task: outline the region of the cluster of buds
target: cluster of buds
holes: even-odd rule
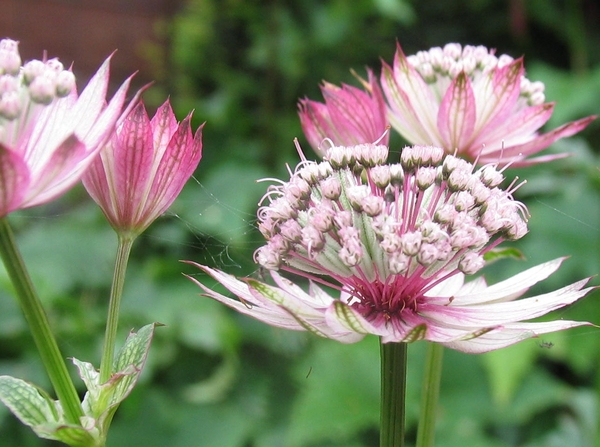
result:
[[[69,70],[65,70],[63,64],[55,58],[44,61],[36,60],[31,60],[21,67],[21,59],[18,49],[18,42],[8,39],[2,39],[0,43],[0,122],[5,134],[9,132],[11,127],[9,123],[21,117],[25,113],[30,115],[37,110],[36,105],[48,106],[55,98],[63,98],[70,94],[76,87],[74,74]],[[31,115],[23,118],[31,120]]]
[[[407,60],[419,73],[428,84],[438,84],[441,97],[453,81],[459,74],[464,73],[474,82],[484,83],[490,81],[485,79],[486,75],[494,70],[509,66],[515,62],[514,58],[505,54],[496,57],[494,49],[489,49],[484,46],[462,46],[457,43],[450,43],[442,47],[434,47],[426,51],[420,51],[413,55],[407,56]],[[522,74],[520,78],[520,98],[526,106],[534,106],[543,104],[545,100],[544,85],[541,81],[531,81]]]
[[[398,309],[407,305],[406,299],[393,300],[386,292],[402,290],[401,296],[413,298],[420,296],[440,282],[457,273],[473,274],[485,266],[483,255],[504,240],[517,240],[527,233],[525,205],[512,199],[511,192],[498,188],[504,177],[492,164],[476,169],[464,160],[444,153],[443,149],[427,146],[405,147],[398,163],[387,163],[388,150],[387,146],[370,144],[347,147],[332,146],[323,162],[302,162],[287,183],[271,186],[265,197],[271,202],[259,209],[259,229],[269,242],[255,252],[256,261],[265,268],[287,270],[314,279],[319,275],[327,276],[342,285],[342,291],[352,295],[356,301],[393,312],[392,300]]]

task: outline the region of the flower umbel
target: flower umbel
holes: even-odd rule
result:
[[[478,272],[484,265],[484,255],[505,240],[517,240],[527,233],[527,208],[512,198],[513,186],[506,190],[499,188],[504,176],[494,165],[487,165],[477,170],[465,160],[444,153],[444,149],[427,146],[404,147],[399,163],[387,163],[387,146],[369,144],[348,147],[332,146],[321,163],[302,161],[288,182],[270,187],[265,197],[270,203],[259,209],[259,228],[268,242],[255,253],[256,262],[270,270],[277,287],[249,279],[243,281],[208,267],[195,264],[239,297],[240,301],[228,298],[196,281],[207,295],[251,316],[273,325],[298,330],[306,330],[345,342],[355,342],[368,333],[380,336],[383,342],[408,342],[424,339],[466,352],[483,352],[504,347],[530,337],[588,323],[561,321],[541,323],[523,322],[576,301],[588,291],[583,280],[554,292],[516,301],[529,287],[548,276],[559,267],[561,259],[535,267],[493,286],[487,286],[482,277],[465,284],[464,277]],[[278,269],[309,278],[312,284],[308,293],[278,274]],[[331,296],[315,284],[324,284],[339,290],[339,298]]]
[[[558,139],[570,136],[584,129],[595,117],[589,117],[566,124],[545,134],[539,134],[538,130],[551,118],[554,103],[545,103],[544,83],[531,81],[525,77],[522,57],[515,60],[507,55],[496,56],[493,51],[481,46],[463,46],[451,42],[442,48],[436,47],[407,57],[398,45],[393,68],[384,62],[381,79],[382,87],[389,104],[388,117],[392,126],[412,144],[430,144],[441,147],[447,152],[472,160],[478,159],[481,164],[495,162],[503,164],[510,161],[513,167],[546,161],[567,156],[565,154],[528,158],[546,148]]]
[[[45,203],[62,194],[77,182],[107,139],[115,124],[124,103],[129,80],[122,85],[109,103],[105,103],[109,74],[109,58],[105,61],[80,95],[76,91],[74,75],[56,59],[29,61],[22,67],[17,42],[4,38],[0,43],[0,218],[13,211]]]
[[[347,85],[337,86],[326,82],[320,87],[326,103],[304,99],[299,102],[299,115],[304,132],[311,146],[321,156],[325,155],[327,148],[322,148],[321,144],[327,137],[336,145],[344,145],[349,146],[361,143],[366,141],[373,142],[380,140],[380,144],[387,144],[389,136],[386,131],[388,124],[386,114],[386,106],[381,89],[374,74],[369,69],[368,76],[368,82],[359,78],[366,91]]]
[[[150,120],[141,101],[130,113],[124,115],[114,135],[83,177],[83,183],[88,192],[101,208],[112,226],[118,233],[138,235],[142,232],[171,205],[195,170],[202,156],[202,125],[193,136],[190,127],[191,114],[178,124],[168,100],[157,111],[154,117]]]

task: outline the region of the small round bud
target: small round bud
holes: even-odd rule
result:
[[[18,49],[18,42],[10,39],[4,39],[0,41],[0,74],[7,74],[15,76],[19,73],[22,61]]]
[[[30,83],[29,88],[29,93],[32,101],[41,104],[47,105],[51,103],[54,98],[55,94],[55,88],[54,81],[47,76],[43,75],[37,77]]]
[[[64,70],[57,75],[56,82],[56,95],[59,97],[63,97],[68,96],[71,92],[75,90],[76,86],[76,80],[74,74],[70,71]]]
[[[28,85],[36,78],[44,73],[45,69],[44,63],[38,60],[33,60],[26,63],[23,67],[23,78],[26,85]]]

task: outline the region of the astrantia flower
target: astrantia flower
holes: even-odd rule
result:
[[[325,104],[303,98],[299,103],[299,115],[303,130],[309,143],[320,156],[324,156],[327,148],[320,147],[325,138],[330,139],[335,145],[346,146],[378,141],[382,144],[387,144],[389,137],[386,131],[388,124],[386,116],[386,106],[381,89],[373,73],[369,71],[369,82],[360,79],[366,91],[347,85],[338,86],[325,82],[321,88]]]
[[[379,335],[384,343],[430,340],[464,352],[483,352],[507,346],[530,337],[588,323],[561,321],[537,323],[523,322],[574,302],[587,292],[584,280],[550,293],[516,301],[529,287],[553,273],[561,263],[561,259],[537,266],[495,285],[487,286],[482,277],[465,283],[465,275],[474,274],[484,266],[484,255],[503,241],[519,239],[527,232],[525,206],[512,198],[514,187],[506,191],[499,187],[504,175],[493,166],[487,165],[475,171],[471,163],[444,153],[441,148],[418,146],[403,149],[400,163],[386,163],[388,147],[368,144],[350,147],[331,147],[322,163],[303,161],[288,181],[271,187],[265,197],[271,203],[259,209],[259,227],[268,242],[256,252],[256,262],[271,271],[276,287],[251,279],[240,280],[214,269],[196,264],[238,297],[239,301],[227,297],[196,281],[206,294],[241,312],[275,326],[311,332],[345,342],[354,342],[369,334]],[[277,269],[309,278],[311,282],[309,293],[277,274]],[[338,290],[337,296],[331,296],[315,284],[325,284]]]
[[[109,75],[109,60],[107,59],[79,96],[76,91],[74,76],[56,59],[31,61],[22,66],[17,42],[5,38],[0,43],[0,216],[4,216],[13,211],[45,203],[62,194],[77,182],[109,136],[121,112],[129,82],[125,82],[107,105],[105,101]]]
[[[508,55],[495,56],[493,51],[481,46],[468,46],[452,43],[442,48],[437,47],[407,57],[398,45],[393,68],[384,63],[381,79],[383,90],[389,104],[388,115],[391,125],[412,144],[429,144],[441,147],[447,152],[472,160],[478,157],[480,164],[511,161],[513,167],[560,158],[566,154],[548,156],[531,159],[526,158],[546,148],[558,139],[570,136],[584,129],[596,117],[590,117],[566,124],[543,135],[537,132],[550,118],[554,107],[554,103],[545,103],[544,86],[542,82],[532,82],[525,77],[522,58],[514,60]]]
[[[195,170],[202,156],[202,126],[192,135],[190,125],[191,113],[179,124],[167,100],[157,111],[154,117],[150,120],[141,102],[121,120],[112,138],[91,166],[83,178],[84,185],[90,195],[102,209],[109,222],[118,233],[137,235],[142,232],[171,205]]]

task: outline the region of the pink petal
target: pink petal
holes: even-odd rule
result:
[[[111,196],[111,187],[109,187],[108,176],[114,177],[114,173],[109,173],[105,170],[105,166],[111,166],[113,162],[104,160],[107,159],[112,160],[114,155],[112,148],[107,147],[97,156],[88,168],[82,178],[82,182],[85,188],[95,202],[99,204],[102,209],[111,223],[117,222],[113,212],[116,208],[113,199],[117,199]]]
[[[513,117],[494,129],[490,129],[487,133],[478,135],[472,143],[471,148],[483,148],[480,153],[484,156],[493,153],[499,155],[503,155],[507,148],[521,142],[529,141],[538,129],[546,123],[551,116],[553,111],[553,104],[548,103],[537,106],[528,107],[516,113]]]
[[[326,105],[307,99],[301,99],[298,105],[298,111],[303,131],[310,145],[321,157],[325,155],[324,151],[320,150],[320,146],[324,138],[333,135],[334,131],[330,123],[329,113]]]
[[[98,117],[105,106],[108,86],[110,67],[110,61],[111,57],[108,57],[90,80],[82,92],[70,113],[73,121],[72,124],[80,137],[86,136],[95,125]]]
[[[30,207],[47,202],[57,197],[65,192],[78,182],[88,164],[86,161],[86,146],[74,135],[69,135],[53,152],[49,160],[31,180],[26,196],[20,206],[22,208]]]
[[[353,332],[360,335],[360,339],[366,334],[382,334],[386,332],[371,324],[358,313],[345,303],[335,299],[326,311],[325,316],[327,322],[337,333],[349,332]]]
[[[446,347],[467,353],[479,354],[506,347],[512,345],[529,338],[536,337],[540,335],[586,325],[591,325],[591,323],[562,320],[557,321],[534,323],[521,323],[509,324],[494,329],[478,337],[441,343]]]
[[[522,59],[518,59],[512,63],[500,68],[493,70],[488,77],[473,85],[473,89],[475,93],[477,102],[477,134],[484,135],[497,127],[510,118],[520,94],[520,80],[524,71]],[[478,84],[483,82],[483,86]]]
[[[112,193],[116,199],[115,208],[115,213],[120,222],[134,222],[139,218],[140,208],[140,203],[144,203],[153,175],[152,168],[154,159],[153,140],[149,118],[142,103],[139,103],[130,114],[126,117],[108,149],[112,150],[113,154],[110,160],[111,164],[105,167],[112,179]]]
[[[446,151],[451,152],[465,148],[472,136],[477,117],[475,102],[475,98],[469,77],[462,71],[454,80],[446,92],[440,106],[438,114],[438,126]]]
[[[96,119],[94,124],[89,130],[85,132],[79,128],[76,128],[76,132],[85,142],[88,147],[98,150],[108,141],[114,129],[115,124],[121,115],[126,116],[136,103],[135,100],[131,102],[125,111],[122,110],[124,105],[127,92],[131,81],[131,76],[123,83],[100,114]]]
[[[513,300],[524,294],[531,286],[547,278],[559,268],[562,263],[566,258],[562,257],[530,268],[511,277],[505,280],[492,285],[483,290],[479,289],[470,291],[466,288],[459,291],[454,297],[452,302],[452,306],[464,306],[468,305],[507,301]]]
[[[481,328],[497,326],[523,320],[529,320],[544,315],[549,312],[565,306],[574,302],[592,289],[581,289],[590,279],[585,279],[552,292],[516,301],[495,303],[476,306],[466,306],[456,307],[452,305],[448,306],[426,303],[420,304],[419,313],[424,317],[445,325],[449,325],[459,328]]]
[[[414,143],[423,144],[441,145],[437,127],[437,113],[439,105],[429,87],[420,75],[408,61],[398,44],[395,57],[393,70],[387,63],[383,62],[381,81],[382,87],[390,107],[388,118],[390,122],[405,138]]]
[[[187,262],[196,266],[212,276],[244,301],[238,301],[227,297],[210,289],[193,277],[186,275],[204,291],[207,296],[216,300],[244,314],[252,317],[271,325],[293,330],[305,330],[286,312],[277,306],[266,307],[256,301],[247,284],[234,278],[234,277],[195,263]]]
[[[504,159],[508,159],[512,156],[516,156],[522,154],[529,155],[534,154],[546,148],[559,139],[571,136],[581,131],[598,117],[594,115],[572,122],[565,124],[550,132],[541,135],[529,142],[522,144],[506,148],[505,150]]]
[[[202,129],[204,124],[198,128],[194,137],[192,137],[190,126],[191,116],[188,116],[177,128],[159,162],[153,183],[148,195],[144,212],[145,220],[153,220],[164,212],[173,202],[197,167],[202,156]]]
[[[385,115],[385,104],[375,97],[355,87],[344,85],[341,89],[331,84],[325,83],[322,91],[333,126],[338,135],[330,135],[336,145],[352,145],[375,142],[384,134],[386,126]]]
[[[439,298],[441,298],[441,301],[447,302],[448,298],[453,296],[460,291],[464,289],[465,285],[464,284],[465,275],[461,273],[459,274],[455,274],[428,290],[425,295],[429,300]]]
[[[0,177],[3,181],[0,181],[0,217],[3,217],[12,211],[19,208],[25,194],[30,181],[30,176],[28,167],[20,155],[0,144]]]
[[[175,133],[178,127],[178,123],[168,100],[159,107],[150,123],[153,136],[154,148],[166,148],[168,145],[172,135]]]

